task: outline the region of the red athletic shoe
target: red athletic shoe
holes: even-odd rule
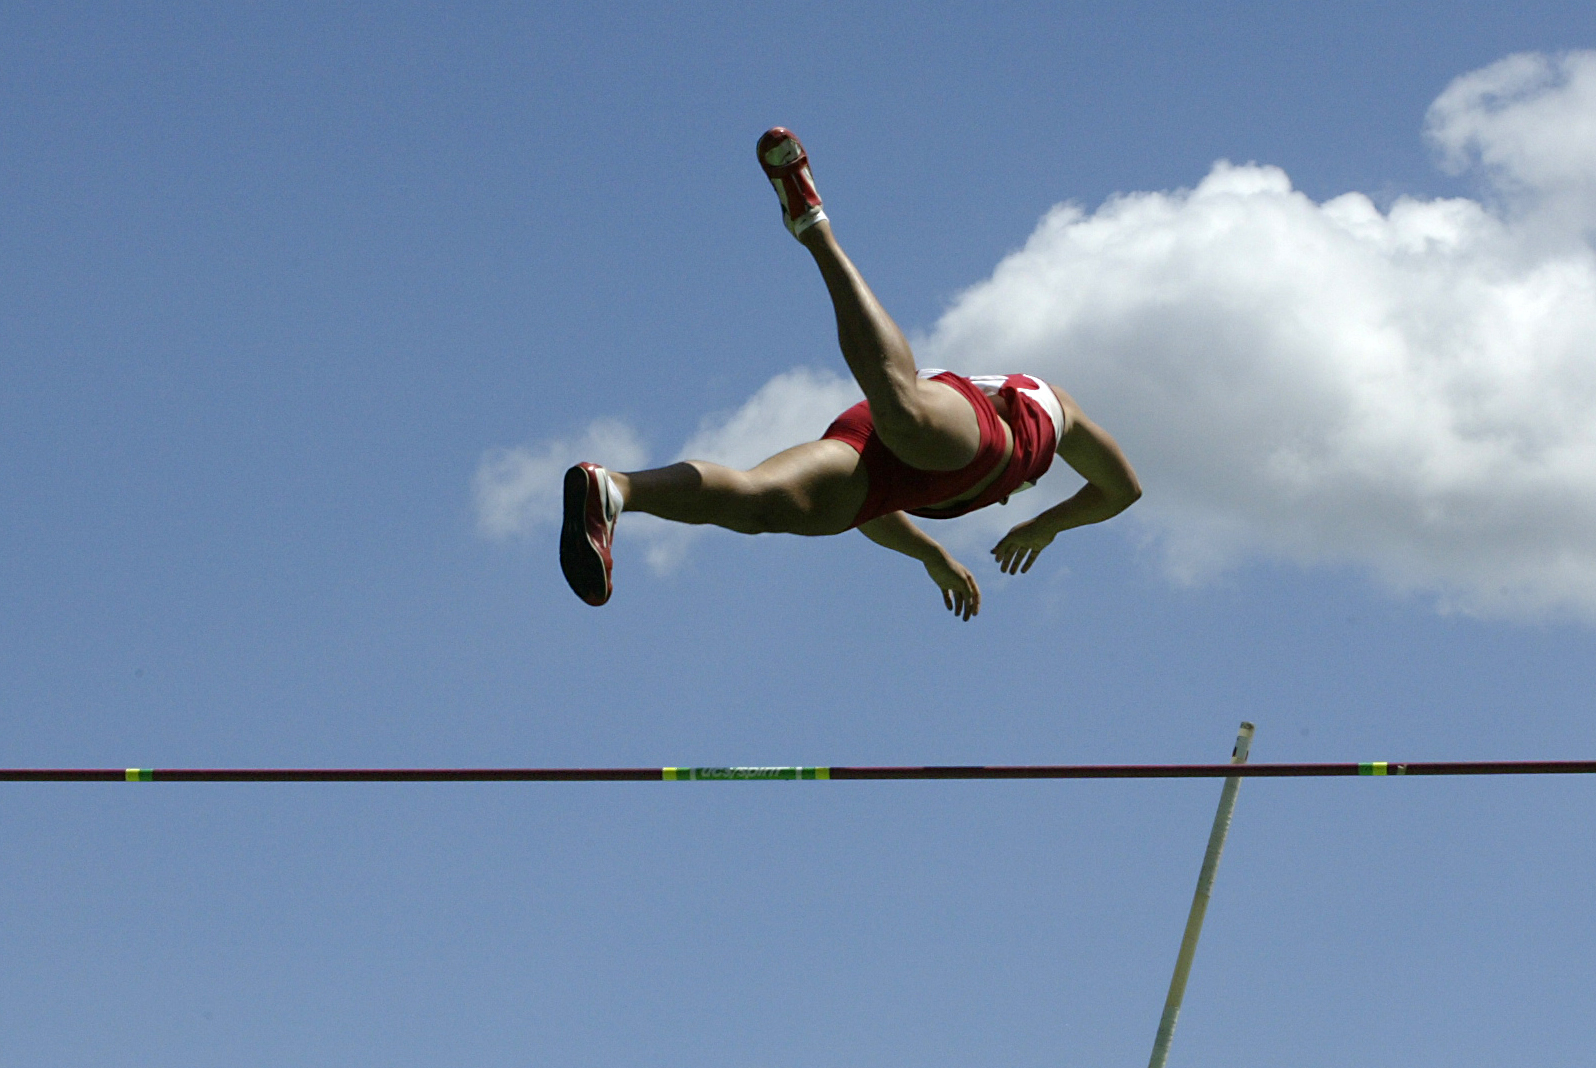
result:
[[[792,132],[780,126],[769,129],[758,141],[757,152],[761,166],[778,193],[783,209],[783,222],[795,237],[816,223],[827,218],[822,208],[822,201],[815,188],[804,148]]]
[[[605,605],[612,592],[612,561],[611,548],[615,524],[621,509],[620,495],[606,469],[585,461],[569,469],[564,479],[564,515],[560,541],[560,561],[563,573],[574,592],[589,605]]]

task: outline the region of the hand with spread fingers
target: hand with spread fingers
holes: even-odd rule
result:
[[[1001,571],[1007,574],[1017,574],[1027,572],[1041,553],[1056,538],[1056,532],[1045,529],[1033,519],[1019,524],[1010,530],[992,551]]]

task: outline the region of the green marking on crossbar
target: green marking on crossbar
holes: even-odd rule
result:
[[[830,776],[830,767],[815,767],[796,766],[792,767],[719,767],[697,768],[666,767],[662,769],[662,780],[667,781],[793,780],[828,780]]]
[[[1407,764],[1401,764],[1391,765],[1387,762],[1363,762],[1358,765],[1360,775],[1386,776],[1391,775],[1405,775],[1407,771]]]
[[[146,782],[153,781],[153,769],[143,768],[127,768],[125,774],[127,782]]]

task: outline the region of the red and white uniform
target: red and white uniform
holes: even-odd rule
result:
[[[854,406],[837,418],[822,437],[843,441],[858,451],[870,482],[866,498],[853,523],[853,527],[898,510],[925,518],[953,518],[1003,500],[1033,484],[1049,469],[1064,427],[1063,409],[1049,386],[1034,376],[1018,374],[967,377],[935,369],[922,369],[919,376],[948,384],[966,397],[974,409],[980,430],[980,444],[972,462],[957,471],[927,471],[908,466],[887,448],[876,433],[867,400]],[[961,495],[985,479],[1003,460],[1005,443],[1004,424],[990,398],[1001,397],[1007,405],[1014,449],[1003,472],[977,496],[941,510],[930,507]]]

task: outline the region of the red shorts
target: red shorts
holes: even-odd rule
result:
[[[947,383],[966,397],[976,414],[981,435],[976,455],[968,465],[955,471],[929,471],[911,467],[889,450],[876,433],[868,402],[859,403],[839,416],[821,437],[843,441],[858,451],[868,477],[867,496],[852,524],[856,526],[895,511],[906,511],[932,518],[951,518],[1001,498],[990,496],[992,489],[1010,480],[1001,476],[979,496],[942,511],[932,511],[930,506],[962,495],[985,479],[1003,459],[1006,443],[1005,424],[990,400],[970,379],[945,371],[930,379]],[[1005,498],[1014,486],[1000,494]]]
[[[930,506],[961,495],[985,479],[1002,460],[1005,442],[1004,423],[986,392],[970,379],[947,371],[929,375],[953,387],[970,402],[977,416],[980,436],[977,454],[970,464],[956,471],[927,471],[908,466],[887,448],[876,433],[867,401],[860,403],[838,417],[822,437],[846,442],[860,454],[869,482],[866,498],[853,522],[853,527],[900,509],[925,518],[952,518],[1007,499],[1009,495],[1038,480],[1049,468],[1062,432],[1063,414],[1047,385],[1032,375],[982,376],[981,382],[1006,401],[1013,449],[1006,467],[985,489],[969,500],[938,510]]]

